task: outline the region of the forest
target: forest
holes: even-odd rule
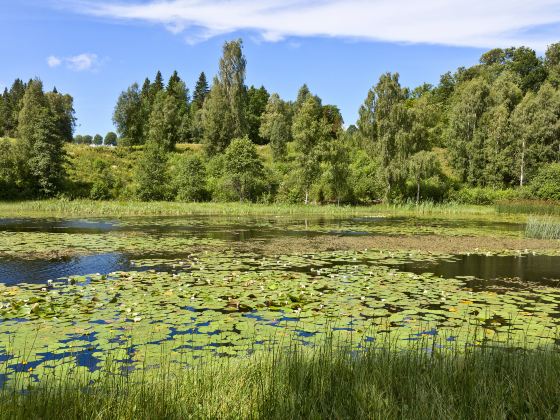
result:
[[[560,42],[549,46],[542,58],[526,46],[491,50],[481,55],[479,64],[443,74],[437,85],[424,84],[413,89],[401,85],[398,73],[384,73],[366,94],[355,124],[344,122],[337,105],[326,104],[304,84],[293,101],[284,100],[277,94],[245,83],[247,63],[241,39],[224,43],[218,74],[210,82],[202,72],[192,91],[175,70],[166,83],[159,71],[152,80],[132,84],[119,95],[112,117],[117,133],[74,135],[76,120],[71,95],[45,90],[41,80],[15,81],[10,89],[5,89],[0,100],[0,200],[56,197],[155,201],[246,201],[268,203],[327,203],[368,204],[380,202],[424,201],[487,204],[504,199],[529,199],[560,200]]]

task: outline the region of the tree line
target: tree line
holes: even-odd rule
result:
[[[120,147],[130,149],[140,145],[143,151],[132,180],[136,197],[143,200],[246,200],[257,201],[370,203],[379,200],[455,199],[465,188],[495,191],[516,187],[521,194],[560,199],[560,164],[560,43],[549,46],[543,58],[527,47],[490,50],[481,56],[479,64],[442,75],[437,85],[424,84],[413,89],[401,85],[398,73],[384,73],[367,94],[356,123],[346,127],[338,107],[326,104],[304,84],[294,101],[287,101],[261,87],[245,86],[246,62],[241,39],[224,43],[217,76],[209,83],[203,72],[191,92],[176,70],[166,82],[159,71],[152,82],[148,77],[140,87],[136,82],[119,95],[113,117]],[[19,119],[26,89],[16,85],[3,96],[16,98],[2,101],[2,115],[13,115],[1,119],[4,135],[19,136]],[[177,143],[201,143],[205,153],[175,153]],[[104,185],[105,198],[115,197],[109,185]],[[542,179],[554,185],[542,192]],[[82,136],[74,142],[88,143]],[[266,153],[257,148],[266,144]]]

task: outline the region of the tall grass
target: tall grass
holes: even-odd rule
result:
[[[311,351],[296,347],[280,352],[259,353],[247,359],[213,359],[182,369],[168,363],[151,370],[118,374],[114,371],[99,375],[67,372],[64,376],[52,376],[38,384],[32,384],[23,392],[17,388],[0,389],[0,417],[8,419],[56,418],[105,419],[199,419],[239,419],[244,418],[267,419],[318,418],[363,419],[380,418],[434,419],[483,419],[525,418],[544,419],[560,417],[560,353],[551,349],[538,351],[508,349],[501,347],[472,347],[466,351],[440,350],[423,340],[413,349],[405,351],[372,346],[358,353],[327,344]]]
[[[551,201],[528,200],[520,200],[518,201],[503,201],[496,204],[496,211],[500,214],[525,214],[548,215],[556,215],[560,216],[560,203],[550,202]]]
[[[223,203],[138,202],[134,201],[113,201],[67,200],[45,200],[10,202],[0,202],[0,217],[41,217],[45,216],[100,217],[148,216],[167,215],[171,216],[192,215],[222,215],[227,216],[264,215],[283,216],[298,215],[344,217],[348,216],[410,214],[421,216],[440,215],[462,215],[466,216],[493,215],[495,210],[491,207],[450,204],[421,203],[417,205],[413,202],[396,205],[349,206],[325,205],[279,204]]]
[[[531,217],[528,221],[526,227],[525,236],[530,238],[545,239],[560,239],[560,219],[551,217],[543,218],[539,218]]]

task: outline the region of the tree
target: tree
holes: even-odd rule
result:
[[[167,198],[168,175],[167,170],[168,161],[167,158],[167,151],[162,143],[149,138],[146,142],[143,154],[138,163],[135,177],[137,185],[136,195],[140,200],[147,201],[163,200]]]
[[[243,138],[233,140],[226,150],[224,156],[224,175],[234,190],[240,202],[251,198],[256,187],[264,175],[264,169],[255,146],[247,136]]]
[[[436,154],[430,151],[420,151],[409,158],[408,165],[409,172],[415,182],[417,187],[416,196],[416,204],[420,202],[421,182],[434,176],[441,172],[440,165]]]
[[[526,181],[530,179],[542,163],[554,162],[560,160],[560,92],[548,83],[544,83],[537,93],[529,91],[516,108],[512,115],[512,125],[517,141],[515,152],[517,171],[517,177],[521,186],[525,185]]]
[[[117,134],[113,132],[108,132],[105,137],[103,143],[104,145],[109,146],[116,146],[117,144]]]
[[[55,87],[53,92],[46,93],[46,97],[49,103],[51,110],[55,116],[57,129],[60,135],[61,135],[65,142],[72,142],[73,138],[73,134],[76,122],[75,113],[73,106],[73,97],[67,94],[63,95],[57,92]]]
[[[202,118],[202,123],[204,134],[204,141],[207,151],[210,155],[223,152],[234,137],[243,137],[247,132],[247,128],[245,114],[247,97],[245,84],[246,60],[242,51],[242,41],[238,40],[224,43],[223,52],[219,67],[219,77],[215,78],[210,92],[204,103]]]
[[[193,93],[193,98],[192,105],[198,110],[202,109],[205,100],[209,92],[209,86],[204,72],[201,72],[196,84],[195,89]]]
[[[180,105],[175,97],[164,91],[161,91],[157,94],[149,120],[149,128],[147,140],[153,143],[157,143],[167,152],[173,151],[177,142],[179,141],[179,127],[181,123],[180,116]]]
[[[521,87],[524,92],[531,90],[536,92],[538,90],[545,80],[547,75],[543,60],[538,57],[533,49],[522,47],[516,48],[512,47],[505,50],[506,54],[506,68],[514,73],[518,74],[521,80]]]
[[[50,108],[48,101],[43,91],[43,86],[40,80],[36,79],[29,82],[22,101],[22,106],[18,119],[18,133],[22,143],[23,153],[27,162],[29,175],[33,183],[34,190],[38,195],[47,197],[53,196],[60,191],[65,174],[63,165],[65,153],[63,147],[64,140],[58,130],[56,117]]]
[[[323,184],[326,188],[329,198],[336,200],[338,206],[350,193],[349,177],[350,171],[349,167],[350,161],[350,157],[348,148],[343,141],[331,141],[326,143],[323,153],[322,166],[322,171]]]
[[[544,64],[545,68],[548,73],[548,77],[547,80],[556,88],[560,88],[560,42],[550,45],[547,49],[545,55]]]
[[[522,92],[519,86],[519,78],[511,72],[505,71],[495,80],[490,88],[488,96],[488,107],[480,120],[480,135],[483,139],[483,150],[473,150],[471,153],[484,154],[483,168],[478,173],[481,185],[490,186],[501,189],[504,185],[511,184],[515,176],[513,170],[514,166],[514,142],[515,134],[512,129],[511,116],[515,108],[522,99]]]
[[[476,183],[479,178],[484,155],[479,152],[483,149],[482,138],[479,134],[480,120],[487,107],[487,100],[490,88],[488,84],[484,79],[476,78],[463,83],[458,87],[452,99],[452,103],[449,110],[449,124],[447,130],[447,136],[452,165],[462,182],[468,182]]]
[[[113,121],[121,138],[126,139],[127,145],[136,145],[144,143],[145,108],[144,108],[138,84],[134,83],[125,91],[121,93],[117,101],[113,116]]]
[[[186,155],[181,157],[177,163],[177,167],[173,182],[176,193],[176,199],[180,201],[197,202],[206,201],[208,198],[208,193],[206,185],[206,169],[202,160],[197,155]]]
[[[413,127],[414,116],[407,105],[407,91],[400,86],[398,74],[386,73],[380,77],[379,82],[370,91],[363,106],[360,111],[360,118],[358,122],[361,134],[369,136],[374,143],[375,153],[380,156],[380,163],[386,186],[386,198],[390,199],[403,190],[406,177],[406,159],[419,148],[415,144],[420,142],[414,138]]]
[[[188,110],[189,104],[189,95],[188,90],[184,82],[181,80],[176,71],[175,71],[169,80],[166,92],[169,97],[173,99],[174,104],[168,104],[176,115],[169,118],[178,124],[174,127],[176,140],[176,142],[187,142],[191,136],[190,119]]]
[[[305,204],[309,204],[309,194],[311,186],[318,177],[321,159],[321,144],[329,135],[330,129],[329,125],[322,116],[322,108],[320,100],[314,96],[309,96],[294,117],[292,127],[292,134],[297,155],[296,160],[296,167],[300,174],[300,179],[305,195]]]
[[[261,117],[265,111],[268,101],[270,95],[263,85],[258,89],[253,86],[251,86],[247,92],[247,107],[246,116],[248,127],[248,135],[252,142],[256,144],[266,144],[266,140],[260,134]]]
[[[291,139],[291,121],[289,109],[289,105],[280,99],[279,95],[275,93],[270,96],[266,105],[265,110],[261,117],[261,123],[259,131],[261,137],[267,141],[270,145],[274,161],[281,161],[285,159],[287,154],[287,144]]]
[[[102,145],[103,143],[103,138],[100,134],[96,134],[93,138],[93,144],[96,145]]]
[[[93,137],[90,135],[84,135],[83,138],[83,144],[85,144],[89,145],[93,144]]]

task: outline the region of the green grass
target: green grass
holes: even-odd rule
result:
[[[437,215],[492,216],[496,213],[492,207],[465,205],[424,203],[417,206],[413,204],[391,205],[355,206],[285,204],[220,203],[145,202],[127,201],[58,200],[57,200],[45,200],[10,202],[0,202],[0,217],[64,216],[99,217],[103,216],[112,217],[146,215],[190,215],[194,214],[205,215],[277,215],[281,216],[298,215],[339,216],[380,215]]]
[[[177,419],[194,418],[209,419],[244,418],[267,419],[326,418],[347,419],[483,419],[546,419],[560,417],[560,352],[553,350],[529,351],[487,346],[471,347],[465,351],[440,352],[426,339],[409,351],[371,348],[359,353],[342,350],[331,344],[313,349],[293,348],[289,351],[260,353],[246,359],[211,359],[182,370],[163,361],[158,368],[121,374],[114,371],[101,374],[69,370],[57,376],[52,374],[39,383],[30,382],[28,373],[20,373],[18,386],[0,390],[0,417],[8,419],[56,418],[61,419]]]
[[[531,200],[521,200],[519,201],[507,201],[496,203],[496,209],[497,213],[504,214],[527,214],[550,215],[556,215],[560,216],[560,203],[547,201]]]
[[[539,218],[531,217],[528,221],[526,227],[525,235],[530,238],[545,239],[560,239],[560,219],[551,217]]]

